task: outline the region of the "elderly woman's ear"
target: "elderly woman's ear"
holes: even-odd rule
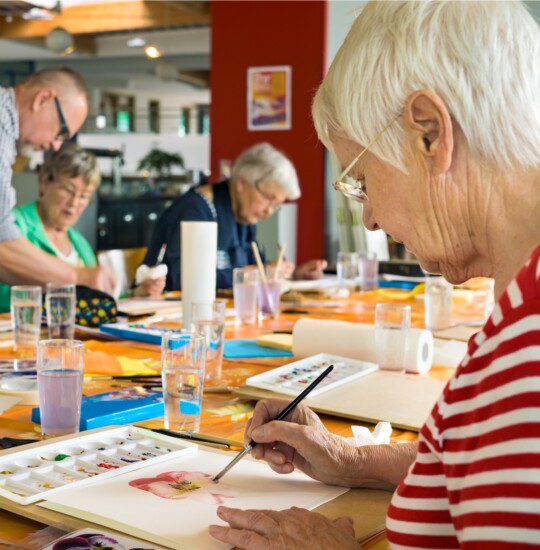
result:
[[[411,135],[411,141],[414,151],[424,157],[433,175],[437,176],[445,173],[450,169],[454,147],[453,129],[452,120],[444,101],[435,93],[429,90],[419,90],[410,95],[405,106],[404,117],[405,128]]]

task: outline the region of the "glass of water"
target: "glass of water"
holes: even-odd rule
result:
[[[337,258],[337,265],[336,263],[338,282],[340,288],[347,288],[351,289],[355,287],[355,281],[358,276],[358,254],[354,252],[339,252]]]
[[[40,286],[13,286],[11,289],[11,313],[12,325],[14,333],[14,348],[20,357],[35,357],[37,341],[39,340],[40,332],[42,305],[42,292]]]
[[[84,367],[84,347],[81,341],[61,339],[43,340],[38,343],[37,355],[38,386],[41,429],[44,437],[54,437],[78,432],[79,428]]]
[[[376,305],[375,316],[375,329],[376,351],[377,361],[381,369],[402,372],[406,369],[406,358],[408,343],[408,338],[411,322],[411,308],[409,305],[390,303],[380,303]]]
[[[46,303],[47,323],[49,331],[49,338],[73,339],[74,333],[76,300],[75,285],[71,284],[65,285],[60,285],[52,283],[48,283],[46,289]]]
[[[441,277],[430,277],[426,279],[425,288],[425,326],[430,330],[440,330],[449,327],[451,323],[452,294],[453,286]]]
[[[361,291],[369,291],[377,289],[378,285],[378,269],[379,263],[377,257],[373,254],[367,253],[360,256],[358,262],[358,280]]]
[[[191,322],[192,332],[204,335],[206,340],[206,354],[205,379],[217,379],[221,378],[221,374],[223,357],[223,347],[226,316],[226,302],[221,300],[203,303],[199,302],[192,303]]]
[[[165,428],[176,431],[198,431],[200,426],[205,367],[206,347],[206,339],[204,335],[184,330],[165,332],[162,339],[162,380],[165,405],[165,417],[164,422]]]
[[[240,324],[255,324],[257,319],[257,302],[259,274],[257,270],[249,266],[238,268],[233,269],[233,288],[234,302],[236,317]]]

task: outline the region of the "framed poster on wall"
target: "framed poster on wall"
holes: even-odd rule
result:
[[[291,108],[291,66],[267,66],[265,67],[249,67],[247,75],[247,100],[248,130],[252,131],[269,130],[290,130],[292,117]]]

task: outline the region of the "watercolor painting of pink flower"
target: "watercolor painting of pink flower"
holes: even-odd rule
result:
[[[161,498],[176,500],[189,498],[201,502],[220,505],[237,496],[237,492],[229,487],[219,482],[214,482],[211,475],[201,472],[179,471],[173,471],[160,474],[152,478],[142,478],[134,480],[128,483],[132,487],[147,491]]]

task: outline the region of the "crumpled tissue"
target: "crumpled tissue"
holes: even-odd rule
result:
[[[166,276],[168,272],[168,268],[166,264],[162,264],[152,267],[143,264],[138,268],[136,272],[135,281],[136,285],[140,285],[142,283],[147,280],[155,280]]]
[[[351,426],[354,437],[347,440],[355,446],[360,446],[380,444],[389,444],[392,431],[391,423],[387,422],[379,422],[371,433],[367,427],[359,426]]]

